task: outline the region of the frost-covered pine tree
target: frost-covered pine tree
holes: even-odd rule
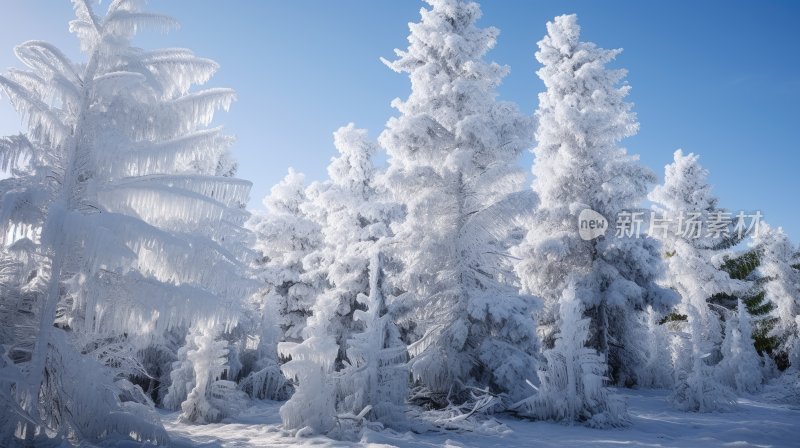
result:
[[[248,226],[255,234],[257,238],[255,247],[262,257],[257,264],[257,276],[266,283],[266,291],[260,306],[265,314],[265,331],[270,332],[275,324],[281,329],[281,333],[273,343],[283,340],[297,342],[302,340],[302,332],[319,290],[318,286],[308,278],[308,271],[304,265],[305,258],[320,247],[322,243],[320,224],[312,220],[304,211],[304,207],[308,202],[304,175],[290,168],[288,173],[279,183],[272,187],[270,194],[262,200],[267,212],[262,216],[255,216],[248,222]],[[264,339],[275,339],[272,335]]]
[[[534,395],[515,404],[513,408],[516,413],[522,416],[535,419],[580,422],[593,427],[621,426],[627,424],[628,417],[624,402],[609,391],[604,385],[607,368],[606,359],[594,349],[588,346],[590,320],[584,316],[585,304],[579,297],[578,286],[571,281],[559,301],[559,331],[555,338],[554,346],[543,353],[547,363],[539,371],[539,385]]]
[[[757,234],[752,237],[751,245],[758,250],[760,262],[754,275],[762,281],[765,298],[775,305],[771,313],[774,324],[770,334],[777,339],[777,356],[785,357],[788,364],[794,371],[800,369],[800,270],[796,266],[796,251],[788,237],[780,227],[773,228],[766,224],[762,223],[759,228]]]
[[[665,324],[660,322],[661,316],[649,305],[643,317],[645,321],[643,338],[646,342],[646,347],[643,367],[638,371],[637,386],[644,388],[667,388],[673,386],[674,376],[673,377],[674,367],[672,363],[672,352],[670,348],[670,336]]]
[[[648,198],[654,203],[655,218],[664,226],[654,224],[654,235],[662,244],[667,266],[667,283],[681,295],[684,303],[693,303],[701,315],[704,338],[718,348],[723,336],[719,313],[712,310],[708,300],[717,295],[741,293],[747,286],[744,282],[733,279],[721,267],[725,253],[718,248],[728,246],[731,236],[702,225],[714,222],[725,222],[725,217],[731,214],[718,207],[717,201],[707,180],[708,172],[699,163],[699,156],[692,154],[684,155],[680,149],[674,153],[674,162],[665,167],[665,183],[654,188]],[[719,359],[715,354],[714,361]]]
[[[338,307],[329,328],[340,346],[340,352],[337,358],[337,369],[341,367],[347,351],[347,341],[353,332],[361,327],[353,317],[359,294],[369,294],[369,256],[380,241],[390,235],[389,223],[397,218],[400,211],[397,205],[387,200],[377,181],[377,172],[371,159],[378,149],[377,145],[369,139],[366,130],[357,129],[352,123],[334,132],[334,144],[340,155],[333,158],[328,168],[329,181],[313,183],[307,190],[309,200],[303,209],[309,217],[321,227],[322,241],[318,249],[306,258],[310,278],[325,279],[318,283],[324,288],[326,297],[338,302]]]
[[[595,349],[608,361],[611,382],[623,385],[638,384],[638,375],[646,362],[647,340],[642,337],[642,313],[649,306],[661,314],[675,301],[673,295],[656,284],[663,268],[656,243],[648,237],[615,237],[613,230],[598,238],[585,240],[579,236],[578,215],[587,208],[602,215],[612,226],[620,212],[636,212],[655,176],[617,144],[624,138],[633,135],[639,129],[631,104],[624,101],[631,87],[620,84],[626,70],[606,68],[622,50],[607,50],[579,40],[580,30],[575,15],[563,15],[546,24],[548,33],[538,44],[537,60],[544,66],[537,72],[547,89],[539,95],[537,142],[535,149],[533,190],[538,194],[540,202],[527,227],[527,237],[512,253],[521,260],[515,266],[525,292],[542,297],[546,303],[539,322],[546,346],[552,347],[557,326],[560,298],[570,276],[583,277],[576,280],[586,292],[579,297],[590,320],[590,347]]]
[[[760,391],[764,380],[762,369],[762,361],[753,344],[751,318],[743,301],[738,299],[736,314],[731,313],[725,324],[725,337],[722,347],[722,360],[716,367],[717,375],[721,382],[741,393],[754,393]]]
[[[706,412],[728,407],[731,403],[730,393],[713,376],[713,366],[720,361],[723,332],[718,312],[712,310],[709,299],[718,294],[732,295],[743,291],[746,286],[743,282],[731,278],[728,273],[719,268],[724,259],[717,248],[723,242],[723,233],[717,234],[698,226],[712,221],[725,210],[720,209],[707,181],[708,171],[700,166],[698,156],[694,154],[684,155],[680,149],[674,153],[674,161],[665,167],[665,181],[651,192],[649,199],[653,201],[656,218],[665,225],[655,230],[654,235],[662,244],[667,266],[667,282],[682,297],[677,312],[687,316],[684,337],[675,338],[676,378],[672,400],[676,407],[687,410]]]
[[[290,359],[280,367],[285,375],[297,384],[294,394],[279,410],[285,427],[290,429],[308,431],[314,434],[326,434],[334,428],[336,413],[336,383],[332,374],[339,349],[329,325],[334,319],[338,303],[335,298],[325,294],[321,294],[312,308],[307,324],[303,330],[303,342],[279,342],[278,347],[279,354]]]
[[[4,247],[14,247],[36,257],[35,275],[23,280],[21,299],[9,304],[3,295],[3,312],[21,324],[6,345],[14,347],[14,368],[24,372],[26,382],[15,384],[14,399],[30,417],[15,435],[30,440],[52,437],[94,441],[115,437],[159,441],[162,434],[140,418],[124,418],[135,403],[119,401],[115,379],[141,372],[118,368],[135,356],[109,357],[105,344],[121,347],[123,354],[154,341],[169,329],[213,314],[223,321],[235,322],[240,303],[252,286],[243,276],[249,251],[240,243],[250,182],[216,175],[232,141],[217,128],[207,128],[218,109],[227,109],[235,98],[233,90],[217,88],[191,92],[192,86],[205,83],[217,69],[217,64],[181,48],[147,51],[130,46],[135,33],[144,28],[169,29],[177,24],[170,18],[142,11],[140,0],[111,1],[106,15],[97,15],[89,1],[74,0],[76,19],[69,24],[88,60],[74,64],[53,45],[36,40],[16,47],[17,56],[29,69],[12,70],[0,78],[0,87],[26,121],[26,133],[0,140],[0,164],[25,158],[25,167],[0,183],[0,235]],[[88,381],[83,369],[92,369],[93,388],[78,387]]]
[[[370,256],[389,233],[388,223],[397,213],[397,207],[383,200],[376,184],[374,167],[371,158],[378,147],[368,139],[366,132],[351,124],[334,132],[334,143],[339,153],[328,167],[329,181],[313,184],[307,189],[308,201],[301,207],[308,217],[321,226],[322,240],[318,248],[305,257],[306,278],[324,280],[316,282],[323,291],[318,295],[306,328],[305,339],[299,344],[281,344],[281,351],[293,359],[283,367],[290,377],[298,380],[298,390],[282,410],[285,426],[296,429],[309,426],[317,433],[329,433],[335,421],[340,430],[343,422],[336,415],[345,412],[357,417],[362,411],[369,412],[368,403],[355,410],[362,403],[351,400],[345,409],[338,409],[343,393],[339,391],[341,384],[349,383],[348,394],[369,394],[370,385],[342,381],[337,371],[360,360],[348,360],[350,336],[365,325],[354,317],[364,305],[357,301],[370,292]],[[331,366],[327,355],[306,359],[306,354],[314,352],[321,345],[327,347],[335,345],[337,352]],[[306,409],[315,409],[315,417],[295,415]],[[389,417],[386,413],[376,412],[372,418]],[[404,392],[405,382],[395,388]],[[302,358],[302,362],[295,362],[296,354]],[[336,437],[351,437],[342,432]],[[405,354],[404,345],[400,353]],[[318,406],[321,400],[326,404]]]
[[[710,412],[729,409],[737,403],[735,397],[730,389],[719,382],[715,375],[714,367],[707,362],[708,358],[713,356],[713,352],[717,348],[706,338],[702,337],[705,331],[703,327],[703,314],[698,309],[697,302],[683,303],[688,330],[684,332],[677,332],[673,337],[672,348],[674,353],[673,360],[675,367],[675,379],[673,389],[669,399],[673,406],[679,410],[697,412]]]
[[[301,342],[307,319],[321,290],[319,272],[308,273],[310,268],[306,258],[322,246],[321,226],[305,212],[309,200],[306,193],[305,176],[290,168],[286,176],[272,188],[270,194],[262,200],[267,212],[263,215],[254,215],[246,225],[256,236],[255,250],[261,255],[255,264],[256,277],[264,282],[262,290],[254,302],[253,327],[258,343],[250,371],[240,382],[240,387],[254,397],[274,399],[286,399],[292,393],[292,386],[281,371],[281,361],[278,346],[282,341]]]
[[[495,44],[499,30],[475,25],[481,14],[478,4],[460,0],[429,0],[430,9],[421,9],[421,21],[411,24],[407,50],[396,50],[397,60],[384,62],[395,71],[409,74],[412,94],[405,100],[392,101],[400,116],[392,117],[378,140],[390,155],[386,184],[394,199],[404,205],[406,219],[393,225],[394,244],[386,262],[403,266],[389,277],[394,287],[403,292],[392,301],[407,310],[399,321],[412,358],[409,366],[420,388],[416,396],[443,404],[448,392],[452,400],[459,401],[467,386],[476,385],[522,397],[526,392],[525,378],[535,369],[536,340],[529,298],[519,295],[506,251],[515,229],[514,217],[533,206],[530,192],[523,192],[524,174],[514,165],[518,156],[530,143],[531,123],[512,103],[496,101],[496,88],[509,69],[482,59]]]
[[[408,390],[409,374],[406,364],[407,353],[405,344],[401,341],[399,331],[394,323],[387,307],[383,289],[384,276],[383,267],[383,258],[378,247],[372,249],[372,253],[369,264],[369,294],[359,294],[356,301],[367,310],[357,309],[354,313],[355,319],[363,324],[363,331],[355,334],[347,342],[347,364],[339,375],[339,401],[338,412],[351,416],[358,416],[366,411],[368,418],[392,427],[402,427],[405,420],[404,410]]]
[[[172,409],[181,409],[181,419],[189,422],[200,423],[217,422],[224,418],[236,415],[244,406],[247,396],[236,388],[236,384],[229,380],[222,378],[229,372],[228,361],[228,341],[220,338],[223,328],[221,324],[211,320],[196,322],[188,333],[185,344],[181,349],[172,372],[172,381],[164,401],[165,406]]]

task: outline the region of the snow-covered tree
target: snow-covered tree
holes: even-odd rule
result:
[[[254,267],[257,276],[263,283],[262,290],[255,296],[248,316],[252,330],[248,332],[257,342],[257,347],[249,356],[239,386],[254,398],[287,399],[293,388],[281,371],[281,360],[277,347],[282,341],[301,342],[307,319],[324,283],[324,273],[314,271],[307,258],[322,247],[321,224],[308,215],[305,209],[310,201],[306,193],[305,176],[290,168],[288,173],[262,201],[267,211],[262,215],[254,215],[246,225],[256,236],[255,249],[260,255]]]
[[[25,169],[17,169],[13,177],[0,181],[0,237],[4,247],[28,245],[28,253],[39,255],[34,276],[22,282],[23,286],[37,284],[23,300],[2,308],[27,323],[15,333],[12,344],[28,349],[13,361],[28,380],[15,386],[15,398],[32,417],[19,435],[30,440],[52,436],[93,440],[113,436],[102,424],[80,428],[79,420],[114,415],[129,404],[94,398],[89,392],[105,387],[82,388],[81,353],[105,363],[97,344],[106,339],[125,345],[156,338],[175,325],[188,324],[212,313],[222,320],[235,321],[240,303],[252,286],[243,276],[248,250],[240,243],[250,182],[217,175],[220,161],[226,158],[231,141],[219,128],[207,129],[217,109],[227,109],[235,98],[233,90],[217,88],[191,92],[191,86],[205,83],[217,69],[217,64],[183,49],[146,51],[129,45],[135,33],[144,28],[168,29],[177,24],[170,18],[142,11],[139,0],[112,1],[104,17],[95,13],[90,1],[74,0],[76,19],[69,24],[88,60],[74,64],[53,45],[36,40],[17,46],[16,54],[29,70],[12,70],[0,78],[0,87],[28,125],[25,134],[0,140],[0,162],[25,158]],[[135,427],[135,418],[119,437],[150,438]]]
[[[281,352],[293,358],[283,367],[289,376],[298,380],[297,392],[282,410],[285,426],[297,429],[307,426],[320,433],[329,433],[335,421],[340,430],[343,422],[337,417],[340,398],[345,400],[338,388],[345,383],[337,372],[347,365],[357,364],[361,360],[349,360],[348,342],[354,331],[360,330],[364,324],[354,317],[364,305],[358,301],[371,291],[370,254],[377,250],[381,241],[389,234],[389,222],[397,213],[397,206],[384,201],[376,185],[375,172],[371,158],[378,147],[368,139],[366,131],[357,129],[351,124],[334,132],[334,143],[340,155],[331,160],[328,170],[331,180],[312,184],[307,190],[308,200],[302,207],[302,212],[320,226],[322,237],[319,247],[304,258],[307,279],[314,279],[322,292],[318,295],[306,328],[305,339],[299,344],[281,344]],[[337,351],[332,366],[327,355],[306,358],[306,354],[314,352],[319,346],[335,346]],[[369,393],[370,385],[349,382],[348,392],[361,397],[362,393]],[[350,400],[346,410],[340,412],[357,416],[369,403],[364,403],[361,409],[355,410],[361,403]],[[314,417],[296,415],[306,409],[315,409]],[[387,417],[386,413],[377,412],[373,417]],[[338,437],[350,437],[350,434],[332,434]],[[399,388],[403,394],[405,382]],[[325,406],[317,406],[321,399]],[[400,353],[406,354],[403,345]]]
[[[527,224],[527,237],[512,253],[521,260],[515,266],[525,291],[543,298],[546,304],[540,318],[545,345],[551,347],[557,329],[558,303],[570,276],[583,276],[578,280],[587,290],[579,297],[590,320],[590,347],[596,349],[608,361],[610,378],[615,384],[628,385],[638,384],[638,373],[643,368],[648,341],[642,337],[642,313],[649,306],[661,314],[674,302],[674,295],[656,284],[663,270],[657,244],[648,237],[617,237],[606,228],[606,235],[584,240],[579,233],[578,215],[588,209],[602,215],[612,226],[621,212],[635,213],[655,176],[617,144],[624,138],[636,133],[638,125],[630,103],[625,102],[630,86],[620,84],[626,70],[606,68],[622,50],[607,50],[579,40],[580,28],[575,15],[563,15],[546,24],[548,33],[538,44],[537,60],[544,66],[537,72],[547,89],[539,95],[537,142],[535,149],[533,190],[538,194],[540,203]]]
[[[334,428],[336,413],[336,383],[332,374],[339,349],[329,325],[334,319],[338,305],[336,298],[328,294],[321,294],[314,305],[310,316],[304,329],[302,342],[280,342],[277,349],[281,355],[291,359],[280,367],[285,375],[297,384],[295,392],[289,400],[281,407],[280,412],[285,428],[299,430],[309,430],[316,434],[326,434]]]
[[[743,291],[733,296],[725,294],[718,294],[711,298],[710,302],[715,309],[720,310],[724,308],[731,312],[739,312],[737,307],[739,299],[744,303],[751,318],[754,346],[759,353],[776,353],[776,339],[770,335],[775,323],[773,315],[775,305],[766,298],[766,293],[763,288],[765,281],[759,277],[758,269],[760,262],[761,249],[758,244],[739,245],[742,239],[737,236],[732,240],[738,244],[730,249],[724,249],[723,255],[724,261],[720,267],[731,276],[731,278],[745,282],[749,286]],[[770,365],[774,365],[773,360],[768,357],[762,359]],[[737,226],[740,218],[736,218]]]
[[[407,310],[399,322],[406,342],[410,343],[411,372],[422,389],[417,395],[443,404],[448,392],[456,402],[470,384],[521,397],[527,387],[523,381],[535,368],[536,337],[531,316],[532,300],[519,295],[507,254],[508,243],[515,235],[515,216],[533,207],[531,194],[523,191],[524,175],[514,164],[518,156],[530,143],[532,123],[510,103],[497,101],[496,88],[509,69],[483,60],[485,53],[494,47],[499,30],[475,26],[481,14],[477,3],[459,0],[429,0],[430,8],[421,10],[421,21],[410,24],[409,48],[396,51],[397,59],[386,64],[395,71],[409,73],[412,93],[406,100],[395,99],[392,104],[400,114],[390,119],[379,140],[390,156],[386,184],[394,199],[404,206],[406,218],[392,226],[395,245],[386,262],[403,267],[389,277],[394,287],[403,292],[391,301]]]
[[[219,323],[212,321],[200,321],[193,325],[186,338],[186,343],[179,352],[179,358],[172,373],[172,381],[164,403],[168,408],[181,409],[181,418],[186,421],[198,423],[216,422],[226,417],[233,416],[242,409],[247,397],[243,392],[237,390],[234,382],[223,378],[229,372],[228,361],[228,341],[220,338],[222,327]]]
[[[293,389],[291,384],[280,370],[280,361],[277,350],[277,345],[281,339],[282,332],[278,322],[278,309],[272,309],[264,300],[270,292],[265,288],[255,295],[246,309],[237,327],[231,335],[234,340],[232,356],[237,357],[238,369],[228,377],[237,381],[239,389],[247,393],[251,398],[277,400],[284,400],[289,398]]]
[[[571,281],[559,301],[559,331],[555,338],[554,346],[543,353],[548,363],[539,370],[540,385],[534,395],[515,404],[513,408],[516,413],[527,418],[573,422],[581,422],[593,427],[621,426],[627,424],[628,417],[624,402],[612,393],[604,386],[607,364],[604,357],[593,348],[586,346],[588,341],[590,320],[584,316],[585,302],[578,297],[580,287]]]
[[[654,311],[652,306],[648,306],[644,317],[645,323],[643,327],[644,333],[640,336],[646,341],[644,363],[638,373],[637,386],[645,388],[666,388],[672,386],[674,378],[673,374],[674,368],[672,361],[672,352],[670,348],[670,341],[669,332],[664,323],[660,321],[660,314]]]
[[[762,362],[753,344],[751,318],[743,301],[739,299],[737,305],[737,314],[731,314],[725,324],[725,337],[722,347],[722,360],[717,367],[717,375],[721,382],[741,393],[754,393],[760,391],[764,380],[762,369]]]
[[[383,258],[378,248],[374,248],[369,264],[369,294],[359,294],[357,300],[366,310],[359,309],[354,312],[354,317],[364,325],[363,331],[353,335],[348,342],[347,356],[348,364],[339,375],[340,391],[340,402],[337,411],[352,416],[357,416],[367,410],[369,418],[393,427],[402,426],[406,418],[403,412],[408,390],[409,374],[406,364],[407,358],[406,346],[401,342],[399,331],[392,320],[387,308],[383,288]]]
[[[315,278],[324,289],[327,297],[338,302],[338,309],[330,324],[330,329],[340,347],[337,365],[338,370],[346,357],[347,341],[354,330],[359,329],[360,325],[353,317],[359,294],[369,294],[369,257],[380,240],[390,235],[389,223],[400,215],[400,211],[397,205],[387,200],[377,184],[377,171],[373,165],[372,157],[378,150],[377,145],[368,138],[366,130],[357,129],[352,123],[334,132],[334,144],[340,155],[333,158],[328,168],[329,181],[313,183],[307,190],[309,200],[302,210],[321,227],[322,241],[318,249],[305,258],[310,277]]]
[[[198,350],[194,340],[195,334],[191,331],[186,335],[185,342],[177,351],[177,358],[174,362],[171,368],[169,386],[165,395],[162,401],[162,405],[166,408],[172,410],[179,410],[193,388],[195,383],[195,378],[194,367],[188,356],[189,351]],[[200,327],[194,327],[195,333]]]
[[[708,171],[700,166],[698,156],[694,154],[684,155],[681,150],[676,150],[673,163],[666,166],[664,184],[655,187],[649,196],[658,219],[664,225],[654,231],[654,236],[660,240],[666,259],[668,284],[678,292],[682,299],[677,309],[680,314],[686,316],[687,341],[676,337],[676,382],[672,399],[677,408],[696,411],[711,411],[730,405],[730,395],[717,381],[713,374],[713,366],[720,361],[723,335],[719,312],[713,311],[708,299],[719,294],[734,294],[743,291],[747,285],[733,278],[719,266],[724,259],[718,248],[724,241],[725,235],[698,226],[715,220],[724,222],[724,210],[720,209],[707,181]]]
[[[730,389],[719,382],[715,376],[714,367],[708,364],[707,359],[712,356],[715,348],[708,340],[698,336],[704,333],[702,315],[694,304],[688,303],[685,307],[685,311],[689,328],[687,332],[678,332],[673,338],[672,346],[675,369],[675,382],[669,400],[678,410],[698,412],[710,412],[730,409],[736,402],[735,397]]]
[[[774,323],[771,334],[777,341],[777,355],[785,357],[788,364],[792,369],[800,369],[800,270],[796,266],[796,251],[788,237],[780,227],[773,228],[766,224],[762,223],[757,234],[752,237],[751,245],[758,250],[760,264],[756,270],[755,275],[762,282],[766,300],[775,305],[771,313]]]
[[[248,222],[248,226],[256,235],[257,239],[255,247],[260,253],[262,257],[257,266],[257,274],[266,284],[267,290],[263,298],[262,309],[266,318],[275,321],[265,325],[265,331],[271,331],[271,326],[278,325],[282,333],[275,342],[284,340],[296,342],[302,340],[302,330],[319,291],[317,286],[309,281],[304,263],[305,257],[319,248],[322,243],[320,224],[309,218],[302,208],[309,201],[306,193],[305,176],[290,168],[288,173],[279,183],[272,187],[270,195],[264,198],[263,203],[266,208],[266,214],[262,216],[255,216]]]
[[[704,334],[696,336],[706,338],[718,351],[723,335],[720,318],[717,312],[712,311],[708,301],[711,297],[720,294],[732,294],[744,289],[744,284],[731,278],[720,266],[724,258],[717,248],[721,242],[722,234],[716,235],[700,226],[727,212],[717,207],[717,199],[713,194],[707,180],[708,172],[699,163],[699,156],[692,154],[684,155],[680,149],[674,153],[674,161],[665,167],[665,180],[663,185],[656,186],[648,197],[654,204],[655,220],[660,220],[664,227],[657,228],[654,223],[654,236],[661,242],[667,267],[667,283],[679,293],[683,300],[679,312],[685,304],[692,303],[701,315]],[[714,362],[720,358],[715,355]]]

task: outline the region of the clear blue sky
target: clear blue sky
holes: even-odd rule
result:
[[[488,58],[511,66],[511,73],[500,88],[501,98],[516,101],[524,112],[533,113],[542,84],[536,76],[535,43],[545,34],[545,22],[558,14],[577,12],[585,38],[607,48],[625,48],[616,65],[628,68],[633,101],[641,123],[641,133],[623,143],[660,177],[675,148],[700,153],[723,206],[733,210],[761,210],[767,221],[784,227],[796,242],[800,237],[800,212],[798,208],[800,146],[797,135],[800,122],[800,1],[520,1],[484,1],[481,25],[501,28],[499,43]],[[219,62],[223,66],[211,84],[236,88],[240,98],[230,113],[221,115],[218,121],[239,138],[234,151],[241,163],[240,176],[254,182],[251,207],[260,207],[260,199],[291,165],[313,179],[323,179],[328,159],[335,154],[330,133],[352,120],[376,137],[391,114],[390,100],[408,95],[409,81],[380,64],[378,57],[393,57],[393,49],[406,47],[407,23],[418,19],[422,2],[414,0],[269,1],[151,0],[150,9],[175,16],[183,25],[181,30],[165,35],[149,34],[136,42],[145,48],[183,46]],[[12,53],[13,46],[30,38],[53,41],[71,55],[77,55],[77,41],[66,31],[72,12],[68,0],[4,0],[0,22],[0,69],[19,65]],[[0,101],[0,135],[17,131],[20,123],[5,99]],[[519,163],[530,167],[531,155],[526,155]]]

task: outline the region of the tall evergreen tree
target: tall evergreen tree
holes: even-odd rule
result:
[[[356,364],[358,360],[348,360],[349,340],[364,324],[354,318],[364,305],[359,303],[359,297],[369,294],[371,289],[370,255],[379,250],[379,245],[389,234],[389,223],[396,214],[397,207],[384,201],[377,188],[375,176],[376,172],[371,159],[378,147],[368,139],[366,132],[351,124],[334,132],[334,143],[339,153],[328,167],[329,181],[312,184],[307,190],[308,199],[302,209],[310,219],[319,224],[322,236],[318,249],[306,255],[304,265],[307,270],[307,277],[317,279],[320,288],[303,333],[303,342],[285,342],[280,345],[281,353],[292,358],[283,368],[287,375],[298,382],[297,392],[280,411],[287,427],[297,429],[308,426],[318,433],[329,433],[337,421],[337,415],[344,404],[339,390],[341,371],[346,365]],[[369,403],[350,402],[350,414],[360,414]],[[370,384],[351,384],[348,390],[361,396],[361,389],[370,390]],[[405,383],[397,384],[398,389],[405,390]],[[348,437],[348,434],[331,434],[340,437]],[[354,409],[361,404],[363,409]]]
[[[674,296],[656,284],[662,265],[656,243],[652,239],[631,237],[617,238],[611,233],[589,241],[579,236],[578,217],[586,208],[598,213],[613,224],[620,212],[634,212],[645,197],[648,187],[656,177],[618,146],[619,141],[634,134],[639,128],[631,104],[624,101],[631,87],[619,84],[626,71],[606,68],[622,50],[606,50],[579,40],[580,31],[575,14],[557,17],[547,24],[548,33],[538,44],[537,60],[544,66],[537,72],[547,89],[539,95],[537,142],[535,149],[533,190],[539,195],[540,204],[527,224],[527,237],[513,252],[521,261],[515,266],[525,291],[543,298],[546,303],[540,321],[546,345],[552,347],[557,329],[558,303],[570,277],[574,277],[578,288],[586,292],[579,297],[590,320],[589,346],[597,350],[608,361],[611,380],[617,384],[632,385],[638,383],[637,372],[646,363],[647,341],[641,336],[643,328],[641,315],[649,305],[662,314],[673,302]]]
[[[302,340],[302,330],[319,291],[319,286],[308,274],[308,270],[304,263],[307,256],[319,248],[322,243],[320,223],[314,221],[304,210],[309,200],[306,194],[305,176],[291,169],[279,183],[272,187],[270,195],[262,199],[267,213],[262,216],[254,216],[247,225],[256,235],[255,249],[262,255],[256,266],[257,276],[265,282],[265,292],[260,306],[265,317],[263,340],[276,344],[281,340],[298,342]],[[280,328],[280,334],[274,335],[269,334],[275,326]]]
[[[716,235],[708,229],[700,227],[703,223],[713,222],[724,210],[719,209],[707,180],[708,171],[699,166],[699,157],[693,154],[684,155],[680,149],[674,153],[674,162],[666,166],[664,184],[656,187],[649,197],[655,204],[657,218],[664,226],[654,230],[655,235],[662,243],[667,262],[668,282],[682,297],[677,311],[686,317],[686,339],[676,338],[676,382],[672,399],[677,408],[696,411],[713,411],[730,405],[731,397],[727,390],[718,384],[713,372],[713,366],[720,362],[723,334],[719,312],[712,310],[708,299],[717,294],[733,294],[743,291],[746,286],[743,282],[731,278],[720,266],[722,259],[717,250],[723,233]]]
[[[665,167],[665,183],[656,187],[648,197],[655,205],[655,214],[653,226],[654,235],[662,244],[667,267],[667,283],[680,294],[683,300],[681,306],[692,303],[701,315],[703,335],[693,335],[707,340],[715,349],[716,353],[712,358],[713,363],[719,361],[718,351],[723,337],[720,311],[713,311],[710,302],[712,298],[721,294],[729,296],[745,291],[747,287],[745,282],[732,278],[721,266],[725,254],[719,247],[725,247],[730,235],[730,230],[723,228],[718,232],[707,225],[716,221],[727,226],[731,214],[718,207],[718,200],[713,194],[707,180],[708,171],[699,164],[699,157],[694,154],[684,155],[680,149],[674,153],[674,162]],[[686,311],[679,306],[679,312]]]
[[[28,165],[0,183],[0,239],[14,250],[3,252],[34,274],[14,287],[20,294],[2,295],[3,320],[16,322],[15,332],[3,340],[15,368],[23,372],[27,381],[15,383],[14,399],[29,416],[15,436],[30,440],[51,437],[96,441],[114,436],[160,442],[166,437],[152,420],[139,411],[139,417],[100,419],[96,416],[132,411],[133,404],[119,402],[115,380],[139,371],[130,362],[133,342],[151,343],[173,327],[213,315],[232,324],[236,319],[241,299],[249,293],[251,285],[243,276],[248,253],[240,239],[250,182],[216,175],[232,141],[218,129],[207,129],[217,109],[227,109],[235,98],[233,90],[217,88],[191,92],[191,86],[205,83],[217,69],[217,64],[183,49],[145,51],[131,46],[131,38],[142,28],[170,29],[177,23],[167,17],[142,11],[139,0],[112,1],[105,16],[97,15],[88,1],[74,0],[76,19],[69,24],[87,58],[85,63],[73,63],[51,44],[34,40],[17,46],[16,54],[29,70],[12,70],[0,78],[0,87],[26,121],[26,133],[0,140],[0,166],[24,156]],[[88,381],[96,382],[91,388],[79,387]]]
[[[332,333],[340,347],[340,352],[337,358],[337,370],[346,357],[347,341],[355,330],[360,329],[360,324],[354,320],[353,314],[358,307],[357,296],[369,293],[369,260],[378,243],[390,235],[389,223],[400,216],[399,205],[388,201],[378,182],[378,172],[373,165],[372,158],[378,149],[378,145],[369,139],[366,130],[357,129],[352,123],[334,132],[334,144],[339,154],[332,159],[328,167],[329,181],[313,183],[307,190],[309,200],[304,209],[310,218],[320,224],[322,237],[321,246],[308,257],[312,274],[324,280],[324,297],[337,303],[336,314],[330,324]]]
[[[246,225],[256,237],[255,248],[260,256],[254,266],[255,276],[263,282],[263,288],[252,303],[251,323],[252,331],[258,338],[258,346],[240,384],[241,388],[256,398],[285,399],[292,394],[292,384],[281,371],[282,358],[277,348],[281,342],[299,342],[303,340],[303,331],[322,286],[319,272],[311,272],[313,268],[306,259],[322,247],[321,224],[308,215],[306,211],[309,201],[306,191],[305,176],[290,168],[286,176],[272,188],[270,194],[262,200],[267,214],[253,216]]]
[[[498,64],[484,62],[483,57],[495,44],[498,30],[475,26],[481,14],[478,4],[460,0],[429,0],[430,9],[421,9],[421,22],[410,24],[409,48],[396,51],[397,59],[386,64],[395,71],[410,74],[412,94],[404,101],[397,99],[392,103],[400,115],[390,119],[379,140],[390,156],[386,184],[395,199],[405,207],[406,218],[393,226],[396,250],[390,253],[390,263],[404,266],[391,280],[401,293],[394,301],[407,304],[407,314],[400,322],[406,341],[410,343],[411,369],[425,399],[443,400],[449,392],[456,401],[470,384],[518,395],[526,390],[525,379],[535,367],[536,338],[531,317],[532,301],[518,294],[506,254],[515,215],[530,205],[531,198],[523,193],[524,174],[514,165],[518,155],[530,144],[531,122],[510,103],[496,101],[496,89],[509,69]]]

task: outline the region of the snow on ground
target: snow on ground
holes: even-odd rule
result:
[[[667,391],[647,391],[619,390],[620,394],[627,400],[633,424],[629,428],[605,430],[543,422],[533,422],[504,417],[498,419],[509,428],[501,435],[481,435],[473,433],[435,432],[422,434],[389,432],[366,432],[360,443],[339,442],[323,437],[295,438],[281,428],[278,412],[281,402],[260,402],[229,423],[202,425],[189,425],[178,423],[178,413],[165,413],[162,417],[176,447],[312,447],[383,447],[387,446],[410,447],[521,447],[525,446],[546,447],[694,447],[800,447],[800,409],[764,402],[757,399],[739,399],[739,407],[733,412],[703,414],[674,411],[666,402]]]

